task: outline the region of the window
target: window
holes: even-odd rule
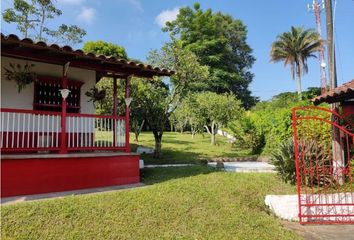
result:
[[[38,76],[38,80],[35,84],[34,91],[34,101],[33,105],[35,110],[59,112],[61,111],[62,98],[59,91],[62,87],[61,79],[57,78]],[[83,83],[79,81],[68,80],[68,89],[71,91],[67,99],[67,112],[72,113],[79,113],[80,109],[80,89]]]

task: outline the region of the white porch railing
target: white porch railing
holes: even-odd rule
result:
[[[1,151],[6,152],[46,151],[56,151],[61,149],[61,113],[40,111],[9,109],[1,109],[0,122],[0,145]],[[66,139],[65,146],[68,151],[81,150],[117,150],[126,148],[126,128],[125,117],[107,116],[101,116],[90,114],[73,114],[69,113],[66,117]]]
[[[60,125],[61,117],[59,113],[51,113],[39,111],[24,110],[2,109],[1,114],[1,126],[0,130],[1,134],[0,141],[0,146],[2,151],[11,150],[25,151],[38,150],[54,150],[59,149],[59,136],[61,129]]]
[[[79,114],[69,114],[66,120],[66,124],[68,136],[68,149],[105,149],[110,148],[125,147],[125,118],[123,117],[103,116]]]

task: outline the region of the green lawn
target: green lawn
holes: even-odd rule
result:
[[[144,170],[142,174],[143,180],[148,186],[141,188],[105,193],[66,197],[59,199],[46,200],[24,203],[2,207],[2,239],[299,239],[297,235],[283,228],[275,217],[267,213],[264,203],[264,195],[269,194],[295,193],[294,187],[281,183],[275,174],[244,174],[217,172],[205,166],[198,166],[175,168],[161,168]]]
[[[193,140],[191,135],[187,133],[166,132],[163,134],[162,145],[162,155],[161,159],[154,159],[149,155],[143,155],[142,158],[147,163],[199,163],[203,160],[208,160],[220,157],[227,158],[233,158],[243,156],[248,156],[250,153],[248,149],[237,149],[230,143],[228,143],[226,138],[221,136],[217,135],[217,145],[215,146],[211,145],[210,141],[210,137],[208,134],[204,134],[204,138],[201,134],[197,134]],[[132,150],[136,149],[137,145],[155,148],[154,147],[154,138],[152,132],[142,132],[139,138],[139,143],[134,142],[133,134],[131,132],[131,140]]]

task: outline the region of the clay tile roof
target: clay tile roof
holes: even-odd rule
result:
[[[336,88],[332,89],[325,93],[311,100],[317,105],[323,102],[332,103],[347,99],[354,98],[354,78],[353,80],[342,85]]]
[[[111,56],[97,55],[93,53],[84,53],[84,51],[80,49],[74,50],[71,46],[66,46],[60,47],[59,45],[55,44],[48,45],[48,44],[42,41],[35,42],[31,39],[27,38],[21,39],[16,35],[12,34],[7,35],[7,36],[1,33],[1,44],[2,50],[1,55],[7,56],[6,49],[16,48],[20,46],[27,49],[31,51],[47,50],[52,54],[52,58],[55,58],[56,54],[62,54],[59,56],[74,57],[79,58],[83,61],[94,61],[103,64],[103,62],[108,64],[115,65],[121,69],[126,68],[131,69],[127,72],[136,76],[151,76],[155,75],[160,76],[170,76],[174,74],[174,71],[149,65],[142,64],[138,62],[128,61],[124,59],[119,59]]]

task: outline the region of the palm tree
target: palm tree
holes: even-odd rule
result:
[[[272,45],[271,54],[271,62],[277,62],[284,61],[284,66],[290,65],[293,79],[296,80],[297,90],[298,96],[300,101],[302,99],[301,86],[301,76],[308,72],[307,59],[311,57],[316,57],[314,53],[320,50],[322,46],[323,42],[320,38],[319,34],[315,31],[311,29],[306,29],[306,30],[302,27],[292,27],[290,32],[285,32],[277,37],[277,39]]]

